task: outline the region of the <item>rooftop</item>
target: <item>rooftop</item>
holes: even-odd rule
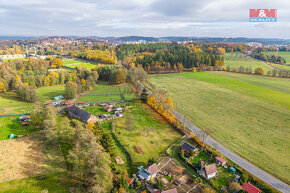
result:
[[[212,164],[207,166],[205,166],[205,170],[207,175],[217,172],[217,169],[215,163]]]

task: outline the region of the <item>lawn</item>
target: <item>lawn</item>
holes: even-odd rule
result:
[[[228,187],[229,181],[230,178],[235,179],[235,175],[230,173],[229,170],[230,169],[226,169],[220,166],[216,166],[218,170],[218,173],[219,177],[211,179],[211,183],[213,184],[220,189],[223,186]]]
[[[61,95],[64,95],[65,87],[64,85],[59,85],[55,86],[43,87],[36,89],[36,90],[38,98],[38,100],[36,101],[43,102],[50,100],[53,100],[53,97]]]
[[[89,70],[94,69],[96,67],[96,63],[90,62],[85,61],[76,59],[70,59],[66,60],[63,60],[64,67],[71,68],[77,68],[79,66],[87,68]]]
[[[171,145],[179,139],[182,135],[158,114],[146,105],[134,103],[132,110],[130,112],[126,112],[126,116],[122,118],[114,120],[115,128],[115,132],[118,138],[125,147],[132,157],[132,162],[138,166],[145,166],[150,158],[156,158],[162,153]],[[136,149],[136,145],[139,145],[143,151],[143,153],[138,153]]]
[[[16,96],[16,94],[11,92],[7,92],[5,93],[1,93],[0,96],[0,115],[7,114],[24,113],[28,111],[26,110],[30,110],[34,108],[30,107],[34,104],[33,103],[29,103],[24,101]]]
[[[278,55],[283,57],[286,61],[287,64],[290,64],[290,52],[288,51],[280,51],[279,50]],[[276,52],[274,51],[266,51],[268,52],[264,52],[262,53],[269,54],[276,54]]]
[[[285,180],[289,180],[290,174],[288,154],[289,141],[290,107],[289,82],[287,79],[279,79],[275,82],[276,78],[268,77],[261,78],[260,76],[239,74],[236,78],[234,73],[215,72],[213,73],[187,73],[164,75],[156,75],[150,76],[150,81],[160,89],[169,91],[169,95],[174,99],[177,110],[185,115],[200,128],[211,128],[213,131],[213,137],[226,146],[262,168]]]
[[[1,190],[0,188],[0,193],[39,193],[43,191],[44,190],[48,190],[48,192],[57,193],[68,193],[69,191],[69,185],[67,180],[67,175],[64,173],[58,173],[54,174],[46,175],[46,179],[41,179],[38,177],[28,178],[1,183],[0,184]]]
[[[23,126],[18,120],[19,116],[12,116],[10,117],[0,117],[0,140],[7,139],[10,134],[19,135],[26,135],[32,132],[36,131],[36,129],[34,127],[30,126]]]
[[[272,70],[273,68],[267,65],[260,61],[252,59],[253,58],[248,58],[242,57],[241,59],[241,53],[237,52],[232,52],[234,53],[226,53],[224,56],[224,64],[226,67],[229,66],[232,68],[234,67],[237,68],[241,66],[247,67],[251,67],[254,74],[254,70],[258,67],[262,67],[264,70],[264,72],[267,72],[268,70]]]

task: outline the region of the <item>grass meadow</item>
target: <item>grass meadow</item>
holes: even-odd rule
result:
[[[36,90],[38,98],[37,102],[44,102],[49,100],[53,100],[53,97],[61,95],[64,95],[65,87],[65,85],[59,85],[55,86],[43,87],[36,89]]]
[[[33,103],[29,103],[24,101],[16,96],[16,94],[12,92],[7,92],[5,93],[1,93],[0,96],[0,115],[6,114],[25,113],[28,111],[33,109],[32,107]]]
[[[179,139],[182,135],[175,129],[165,120],[158,114],[146,105],[136,104],[138,103],[133,103],[131,112],[126,112],[126,116],[121,118],[114,121],[115,127],[115,132],[118,138],[125,147],[132,157],[132,162],[138,166],[145,166],[150,158],[154,158],[155,159],[162,153],[171,145]],[[138,153],[135,147],[137,145],[139,145],[143,151],[143,153]]]
[[[10,181],[1,183],[0,184],[1,190],[0,188],[0,193],[38,193],[43,191],[44,190],[48,190],[48,192],[67,193],[69,193],[69,184],[67,179],[67,175],[64,173],[55,173],[57,174],[52,174],[46,175],[46,179],[40,179],[40,177],[27,178],[23,179]]]
[[[214,132],[212,136],[226,146],[262,168],[283,179],[289,181],[290,176],[289,159],[289,153],[288,148],[290,144],[289,139],[290,127],[290,97],[289,93],[290,85],[289,80],[261,76],[238,74],[226,72],[199,72],[197,73],[187,73],[163,75],[156,75],[150,76],[150,81],[160,89],[169,91],[169,95],[174,99],[175,103],[176,109],[183,114],[200,128],[211,128]]]
[[[124,93],[124,96],[125,100],[130,100],[137,96],[133,93],[132,92],[130,87],[128,84],[122,85],[110,85],[106,82],[99,82],[99,83],[95,85],[95,88],[85,93],[82,94],[87,95],[95,95],[100,94],[99,96],[84,96],[80,96],[78,100],[80,102],[96,102],[115,101],[119,101],[121,100],[121,96],[120,94],[110,95],[106,95],[100,96],[102,94],[107,94],[122,93],[120,92]]]
[[[274,69],[272,67],[267,65],[260,61],[256,60],[255,60],[251,58],[240,57],[242,54],[238,52],[235,52],[231,53],[226,53],[224,56],[224,64],[226,67],[229,66],[232,68],[237,68],[241,66],[248,67],[252,67],[252,70],[254,74],[254,70],[258,67],[262,67],[263,68],[265,73],[269,70],[270,70]]]

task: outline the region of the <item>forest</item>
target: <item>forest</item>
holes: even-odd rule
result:
[[[223,66],[223,58],[222,54],[225,53],[224,48],[219,47],[214,49],[212,47],[212,51],[204,50],[199,45],[189,44],[184,45],[175,43],[149,43],[151,44],[128,45],[124,44],[117,47],[119,59],[123,61],[125,65],[130,66],[142,66],[147,72],[154,71],[182,71],[182,69],[189,69],[194,67],[205,66],[207,67],[212,66]]]

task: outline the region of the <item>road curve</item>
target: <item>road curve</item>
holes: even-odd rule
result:
[[[212,138],[208,137],[205,141],[207,145],[211,146],[211,145],[225,156],[252,174],[269,184],[273,187],[280,191],[284,193],[289,193],[290,189],[288,185],[275,178],[264,171],[255,166],[239,156],[228,149]],[[181,114],[174,110],[172,110],[172,111],[177,119],[188,128],[198,136],[201,136],[203,132],[193,124]]]
[[[259,178],[265,182],[271,185],[271,186],[284,193],[289,193],[290,191],[290,186],[285,183],[272,176],[261,169],[260,169],[244,159],[231,151],[225,147],[217,141],[210,137],[206,137],[208,138],[204,141],[207,145],[211,146],[211,145],[225,156],[231,160],[235,163],[243,168],[250,173]],[[176,111],[172,109],[171,110],[172,112],[178,120],[194,133],[197,136],[201,136],[203,132],[203,131],[198,128],[192,123],[183,115]],[[152,91],[151,91],[142,84],[140,82],[138,86],[139,86],[146,89],[146,93],[149,95],[152,95]]]

